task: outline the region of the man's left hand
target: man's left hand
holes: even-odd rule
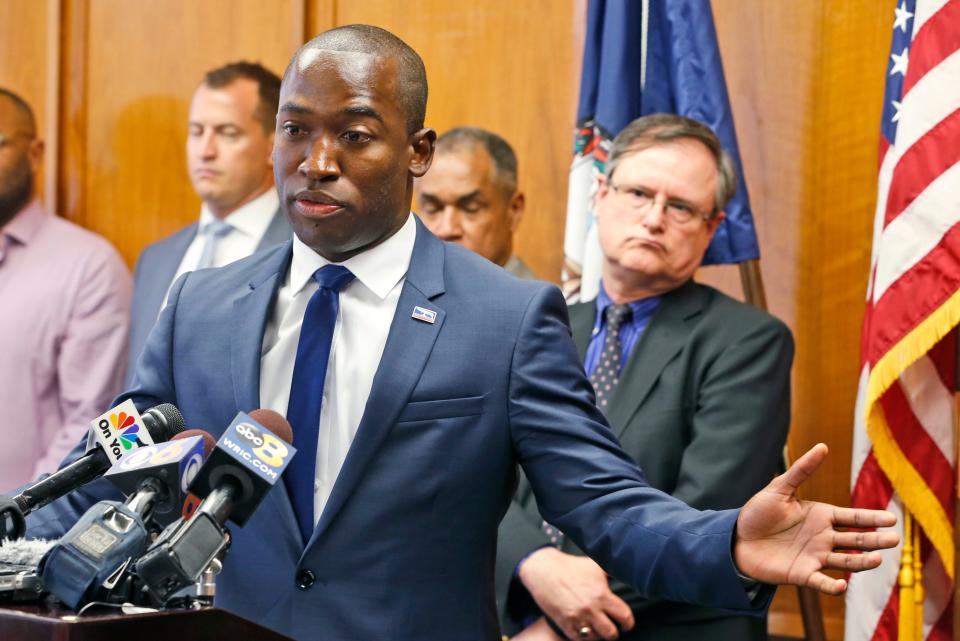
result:
[[[877,550],[895,547],[899,542],[899,534],[895,532],[847,532],[836,528],[872,528],[893,526],[896,522],[896,516],[887,511],[841,508],[829,504],[799,500],[796,489],[816,471],[827,455],[827,446],[818,444],[799,459],[783,474],[777,477],[765,488],[749,500],[738,517],[734,553],[735,564],[741,573],[760,582],[771,584],[792,584],[810,587],[830,595],[841,595],[847,588],[846,580],[832,578],[823,573],[824,569],[858,572],[880,566],[881,558]]]

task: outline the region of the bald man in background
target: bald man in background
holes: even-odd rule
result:
[[[476,127],[457,127],[438,137],[433,164],[427,174],[417,181],[418,215],[428,229],[441,239],[459,244],[477,253],[521,278],[536,279],[535,275],[513,252],[513,235],[517,230],[525,209],[525,196],[518,188],[517,157],[507,141],[495,133]]]
[[[0,449],[0,489],[12,488],[42,473],[52,472],[87,430],[89,421],[102,413],[121,388],[124,361],[126,357],[131,285],[129,272],[115,249],[103,238],[47,211],[36,197],[35,177],[42,165],[44,146],[38,135],[35,118],[27,102],[12,92],[0,87],[0,310],[0,403],[5,413],[0,435],[9,446]]]

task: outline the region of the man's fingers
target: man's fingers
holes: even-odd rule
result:
[[[794,462],[786,472],[775,479],[772,485],[776,485],[778,490],[793,492],[813,474],[827,456],[828,449],[825,444],[819,443]]]
[[[610,591],[604,598],[602,606],[607,615],[616,622],[621,631],[627,631],[632,629],[635,624],[633,613],[628,604],[615,594]]]
[[[850,572],[858,572],[875,568],[881,564],[881,557],[879,553],[873,552],[858,554],[853,554],[833,552],[827,555],[823,566],[828,569],[844,570]]]
[[[568,620],[567,625],[560,626],[568,638],[573,640],[586,639],[603,639],[607,641],[613,641],[619,637],[619,631],[616,625],[603,612],[592,610],[587,614],[577,619]],[[580,634],[580,630],[585,627],[591,629],[591,633],[585,636]]]
[[[899,534],[895,532],[837,532],[834,536],[833,548],[843,550],[856,550],[867,551],[883,549],[895,547],[899,542]]]
[[[893,513],[882,510],[874,510],[851,508],[834,508],[832,521],[834,526],[845,527],[864,528],[887,527],[895,525],[896,521],[896,517]],[[899,538],[892,544],[896,545],[899,540]],[[888,545],[884,547],[892,547],[892,545]]]
[[[820,572],[814,572],[807,580],[807,586],[828,595],[834,596],[842,594],[846,589],[847,585],[845,580],[839,579],[834,579]]]

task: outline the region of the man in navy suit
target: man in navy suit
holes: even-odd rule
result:
[[[188,271],[205,267],[219,267],[290,239],[291,233],[285,216],[280,209],[273,181],[271,156],[275,115],[279,97],[280,77],[258,63],[235,62],[208,71],[191,99],[186,150],[189,178],[202,203],[199,220],[171,235],[148,246],[142,251],[135,268],[127,378],[128,386],[138,358],[176,277]]]
[[[430,167],[436,134],[423,126],[427,79],[421,58],[396,36],[375,27],[351,25],[323,33],[298,51],[284,75],[273,156],[278,194],[296,235],[292,242],[217,270],[192,271],[177,281],[140,361],[129,396],[142,408],[167,400],[178,405],[189,423],[220,433],[238,411],[262,406],[288,412],[297,440],[312,429],[315,443],[299,445],[297,456],[313,470],[305,483],[278,483],[244,528],[234,528],[231,548],[218,581],[217,604],[300,640],[497,640],[493,571],[498,521],[505,512],[522,464],[544,515],[611,572],[647,593],[741,611],[763,611],[773,591],[760,583],[800,582],[836,595],[846,584],[821,573],[823,568],[868,569],[881,561],[874,549],[896,545],[896,533],[838,533],[834,527],[893,525],[893,514],[797,501],[794,491],[821,463],[827,448],[816,447],[739,511],[699,512],[647,485],[640,470],[623,453],[597,409],[569,334],[564,300],[556,286],[513,278],[469,250],[437,240],[409,213],[414,180]],[[102,492],[102,482],[29,516],[32,534],[56,534]],[[331,329],[325,356],[304,360],[320,328]],[[303,421],[302,406],[323,401],[314,425]],[[314,388],[300,384],[320,368],[326,373]],[[315,301],[323,302],[330,313],[317,315]],[[598,638],[586,626],[579,637]]]

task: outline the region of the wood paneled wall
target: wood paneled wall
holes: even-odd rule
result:
[[[749,189],[760,239],[762,268],[770,311],[785,321],[794,332],[797,348],[793,374],[793,412],[789,446],[794,457],[822,440],[832,451],[823,469],[805,486],[805,497],[846,505],[849,501],[852,427],[859,369],[859,340],[869,263],[875,200],[880,114],[895,0],[851,0],[847,2],[757,2],[753,0],[713,0],[716,25]],[[771,617],[771,629],[779,633],[799,631],[795,590],[780,589]],[[829,639],[842,639],[843,599],[822,598]],[[740,294],[729,267],[704,270],[703,278]]]
[[[0,84],[22,93],[35,107],[51,152],[44,181],[47,198],[64,215],[110,238],[131,265],[144,245],[195,219],[199,204],[185,173],[184,147],[188,102],[204,70],[237,58],[258,60],[280,72],[299,43],[330,26],[371,21],[395,32],[423,55],[431,84],[427,123],[441,131],[461,123],[483,126],[502,133],[517,149],[529,209],[517,238],[517,251],[542,276],[556,281],[561,263],[566,183],[579,74],[585,0],[492,0],[483,4],[458,0],[271,0],[153,0],[1,0],[0,5]],[[819,440],[831,445],[831,459],[805,491],[810,498],[848,502],[851,427],[858,369],[859,329],[869,257],[880,106],[894,0],[775,2],[713,0],[717,28],[761,244],[763,272],[771,311],[789,323],[797,340],[791,449],[796,454]],[[781,590],[770,621],[777,632],[800,632],[793,590]],[[710,268],[700,276],[739,297],[739,282],[732,268]],[[842,599],[824,599],[830,638],[841,638]]]

